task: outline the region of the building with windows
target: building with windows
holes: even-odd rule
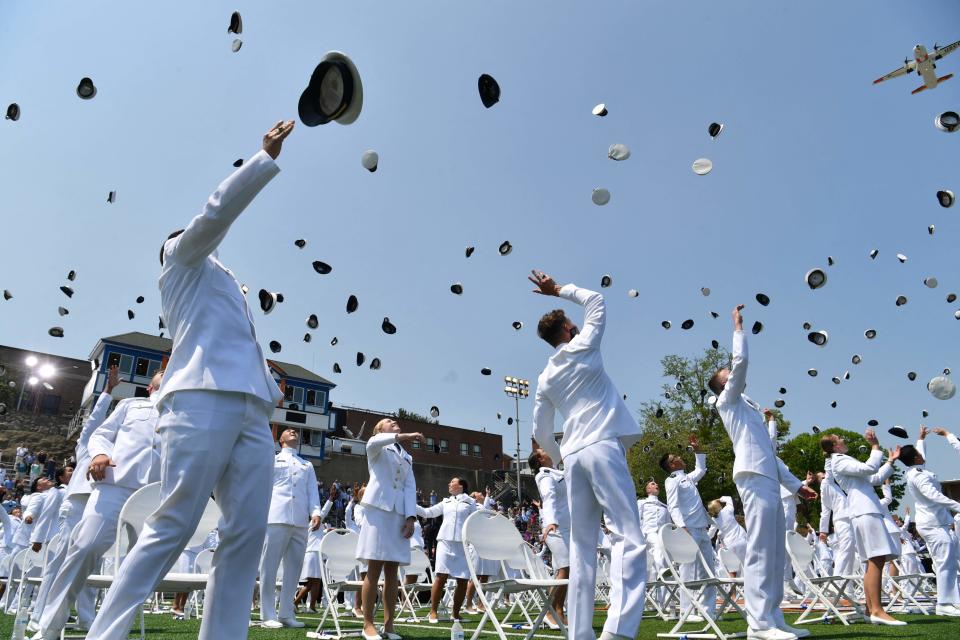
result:
[[[77,430],[106,385],[109,368],[115,365],[119,367],[122,381],[112,394],[115,399],[146,396],[146,388],[154,374],[165,366],[172,349],[172,340],[139,332],[132,332],[100,339],[89,355],[93,371],[83,392],[81,407],[73,426]],[[271,426],[275,440],[283,430],[292,427],[302,431],[301,455],[308,458],[323,458],[325,440],[323,436],[330,427],[329,395],[335,384],[298,365],[268,359],[267,364],[284,397],[272,413]]]

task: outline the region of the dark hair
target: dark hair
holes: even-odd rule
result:
[[[462,489],[463,493],[469,493],[469,486],[467,481],[463,478],[459,476],[455,476],[458,482]]]
[[[715,395],[719,396],[722,392],[725,385],[720,383],[720,374],[728,368],[721,368],[711,377],[708,383],[709,388],[713,391]]]
[[[835,441],[835,436],[831,435],[826,435],[821,438],[820,443],[821,449],[825,452],[829,454],[834,452]]]
[[[909,444],[901,447],[899,459],[905,466],[914,466],[920,463],[918,459],[920,455],[914,445]]]
[[[37,486],[39,482],[40,481],[45,478],[42,477],[38,477],[31,482],[30,487],[31,493],[36,493],[37,491]]]
[[[671,454],[667,453],[660,457],[659,464],[660,468],[666,472],[670,474],[671,470],[669,466],[669,462]]]
[[[543,315],[538,324],[537,332],[539,337],[547,342],[554,347],[558,346],[559,336],[567,319],[562,309],[555,309]]]
[[[540,456],[535,449],[530,455],[527,460],[529,465],[531,469],[536,475],[542,466]]]
[[[159,254],[160,264],[163,265],[164,261],[164,248],[167,241],[176,237],[182,234],[186,229],[180,229],[171,233],[164,242],[161,246]]]
[[[61,479],[65,474],[68,467],[61,467],[55,471],[55,478],[59,483]]]

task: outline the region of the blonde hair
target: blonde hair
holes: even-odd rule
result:
[[[715,518],[719,514],[723,507],[723,503],[718,499],[716,499],[707,504],[707,510],[710,516]]]
[[[389,423],[395,423],[396,421],[390,418],[384,418],[377,422],[378,423],[374,426],[373,433],[375,434],[379,434],[385,426]]]

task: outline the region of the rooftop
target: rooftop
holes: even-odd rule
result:
[[[268,359],[267,362],[273,366],[283,375],[304,380],[316,382],[327,385],[334,388],[336,384],[314,373],[299,365]]]

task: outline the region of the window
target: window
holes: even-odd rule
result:
[[[108,357],[108,361],[107,364],[108,368],[114,366],[119,366],[120,362],[121,355],[116,352],[111,352]]]
[[[301,404],[303,403],[304,389],[301,387],[294,387],[294,402]]]
[[[428,451],[433,451],[434,449],[434,438],[432,437],[427,437],[426,440],[426,446]]]
[[[284,395],[284,399],[287,401],[293,401],[294,387],[290,386],[285,386]]]
[[[414,449],[420,449],[421,447],[419,440],[415,440],[411,442],[413,450]]]
[[[316,390],[316,400],[313,406],[325,407],[326,403],[326,396],[325,392],[321,390]]]
[[[459,447],[459,451],[460,455],[464,456],[468,456],[469,454],[469,447],[468,443],[460,443]]]
[[[127,374],[131,374],[133,369],[134,358],[129,355],[121,355],[120,360],[119,369],[121,373]]]
[[[478,444],[474,444],[473,447],[473,456],[476,457],[482,457],[481,448],[482,447]]]
[[[305,403],[309,405],[316,405],[316,390],[312,389],[308,389],[306,392],[306,398]]]
[[[154,360],[150,360],[150,364],[146,376],[151,377],[156,374],[159,370],[161,365],[161,361]]]
[[[146,376],[149,369],[150,361],[148,358],[136,358],[136,367],[135,371],[137,376]]]
[[[439,440],[439,444],[440,452],[442,453],[446,453],[449,451],[448,442],[446,439],[441,439]]]

